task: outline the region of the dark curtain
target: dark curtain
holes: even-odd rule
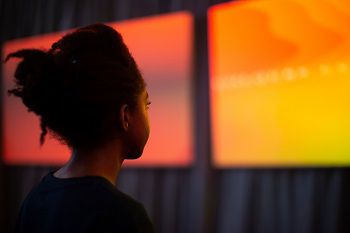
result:
[[[120,189],[141,201],[145,206],[156,227],[157,232],[170,233],[174,232],[189,233],[258,233],[262,232],[273,233],[335,233],[350,232],[350,217],[348,197],[350,193],[348,182],[350,176],[348,168],[304,168],[300,169],[286,168],[257,169],[251,168],[222,170],[213,168],[210,161],[210,126],[208,96],[209,91],[208,84],[207,22],[206,13],[208,6],[221,2],[220,0],[91,0],[0,0],[0,43],[7,40],[82,26],[98,21],[106,22],[184,10],[191,11],[195,18],[195,23],[193,97],[195,144],[195,163],[189,168],[142,168],[124,169],[119,177],[117,185]],[[51,167],[25,166],[7,166],[0,161],[0,232],[9,232],[12,228],[21,202],[29,191],[46,173],[55,168]]]

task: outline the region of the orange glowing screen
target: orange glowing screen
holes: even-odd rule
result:
[[[120,32],[134,57],[147,83],[147,89],[152,103],[149,110],[149,114],[151,126],[151,134],[143,155],[140,159],[126,162],[126,166],[187,166],[193,161],[191,103],[190,99],[192,66],[192,20],[192,16],[185,12],[171,14],[151,17],[108,24]],[[37,116],[28,112],[19,99],[6,94],[6,90],[13,87],[13,77],[15,66],[19,60],[12,59],[4,65],[3,73],[4,81],[3,95],[4,111],[3,123],[4,127],[4,147],[3,151],[4,161],[8,164],[19,164],[60,165],[68,160],[70,153],[67,147],[48,137],[43,147],[39,147],[40,128]],[[23,48],[47,48],[67,32],[60,32],[11,41],[4,44],[3,56],[13,51]]]
[[[350,165],[350,29],[350,5],[347,1],[313,0],[308,1],[300,0],[281,1],[275,0],[263,1],[239,1],[213,6],[208,13],[209,20],[210,89],[213,149],[213,162],[218,167],[240,166],[339,166]]]

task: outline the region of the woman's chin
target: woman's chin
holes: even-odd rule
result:
[[[134,160],[139,158],[143,155],[142,154],[143,151],[136,153],[130,153],[125,156],[125,159],[130,160]]]

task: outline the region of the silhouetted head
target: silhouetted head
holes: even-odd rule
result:
[[[103,24],[93,24],[76,30],[64,36],[47,51],[35,49],[25,49],[9,54],[6,60],[13,57],[21,58],[15,73],[16,86],[7,92],[21,98],[28,110],[39,116],[42,130],[40,141],[43,145],[47,131],[71,148],[96,148],[111,140],[119,137],[130,144],[129,158],[135,158],[141,155],[144,146],[148,138],[149,130],[147,111],[148,100],[144,81],[138,67],[119,33],[112,28]]]

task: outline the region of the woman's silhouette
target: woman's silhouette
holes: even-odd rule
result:
[[[48,132],[69,147],[72,152],[70,160],[61,168],[46,175],[37,187],[32,190],[23,203],[15,228],[17,232],[76,232],[153,232],[153,227],[142,205],[116,189],[114,185],[124,159],[135,159],[141,156],[149,135],[149,125],[147,109],[150,104],[145,83],[133,58],[118,32],[112,28],[103,24],[93,24],[76,30],[64,36],[47,51],[32,49],[25,49],[9,54],[7,58],[21,58],[15,73],[16,86],[8,92],[20,98],[29,111],[34,112],[40,119],[42,133],[39,141],[44,144],[45,136]]]

